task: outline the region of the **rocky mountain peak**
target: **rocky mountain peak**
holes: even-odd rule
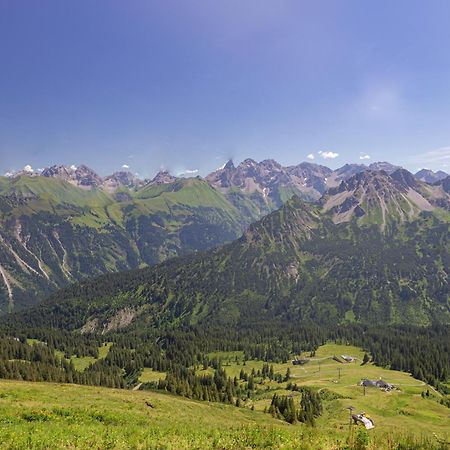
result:
[[[283,168],[280,163],[272,159],[267,159],[262,161],[258,164],[262,167],[268,170],[282,170]]]
[[[114,192],[121,187],[135,188],[143,185],[143,181],[139,179],[129,171],[118,171],[108,176],[104,179],[102,187],[106,190],[110,192]]]
[[[235,166],[232,159],[229,159],[224,166],[220,169],[218,170],[234,170],[235,168]]]
[[[103,182],[103,178],[101,177],[94,171],[85,165],[83,164],[77,167],[73,166],[69,167],[62,165],[54,165],[43,170],[40,175],[46,177],[56,178],[64,180],[74,185],[87,189],[96,188],[101,186]]]
[[[353,176],[354,175],[368,170],[367,166],[363,164],[350,164],[348,163],[343,166],[339,168],[334,171],[337,176],[338,179],[347,179]]]
[[[67,181],[69,181],[71,178],[74,171],[73,170],[68,168],[63,165],[53,165],[53,166],[45,168],[41,173],[40,175],[46,177],[51,177],[63,179]]]
[[[148,184],[151,185],[155,185],[168,184],[173,182],[177,180],[176,176],[171,175],[169,171],[167,170],[160,170],[155,176]]]
[[[78,166],[74,172],[76,181],[80,187],[89,188],[96,188],[100,186],[103,182],[103,178],[99,176],[96,172],[87,166],[83,164]]]
[[[378,224],[383,228],[390,222],[396,220],[410,220],[417,216],[420,212],[433,210],[435,206],[446,201],[444,198],[434,199],[436,193],[426,189],[423,184],[414,179],[413,175],[404,169],[399,169],[390,175],[383,171],[367,171],[358,173],[346,180],[342,181],[340,185],[327,191],[321,200],[322,208],[331,214],[335,223],[344,222],[356,219],[368,224]]]
[[[377,162],[371,163],[368,167],[369,169],[375,171],[381,171],[381,170],[387,173],[388,174],[390,174],[401,168],[400,166],[397,166],[385,161],[379,161],[381,162]]]
[[[254,167],[259,164],[254,160],[250,158],[247,158],[238,165],[238,168],[243,168]]]
[[[448,177],[449,176],[446,172],[442,171],[437,171],[435,172],[429,169],[423,169],[418,171],[415,175],[416,178],[427,183],[433,184]]]

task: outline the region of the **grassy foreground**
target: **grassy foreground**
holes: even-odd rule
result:
[[[326,431],[319,428],[312,429],[302,425],[289,425],[276,420],[261,412],[219,404],[199,402],[154,392],[130,391],[81,386],[11,381],[0,381],[0,440],[2,449],[91,449],[248,449],[252,448],[281,449],[322,449],[371,448],[414,449],[444,448],[431,439],[409,437],[393,432],[379,435],[374,439],[355,433],[355,445],[349,447],[346,443],[347,435],[344,430]]]
[[[358,348],[328,344],[319,349],[309,363],[301,367],[288,364],[274,365],[275,372],[285,373],[287,367],[291,368],[291,382],[328,390],[343,398],[335,398],[324,402],[324,412],[313,429],[303,424],[290,425],[275,419],[263,412],[274,392],[299,395],[285,390],[285,383],[266,382],[252,404],[254,410],[215,403],[200,402],[155,391],[132,391],[63,384],[40,383],[0,380],[0,449],[238,449],[370,449],[423,450],[448,448],[450,410],[438,402],[437,394],[424,399],[421,394],[428,387],[405,373],[383,369],[371,365],[361,366],[362,353]],[[368,432],[355,426],[349,440],[348,413],[345,409],[348,405],[367,412],[375,419],[376,428]],[[376,389],[367,390],[365,397],[357,382],[363,377],[376,379],[380,377],[399,386],[401,390],[387,393]],[[238,374],[242,367],[241,354],[234,352],[220,354],[229,375]],[[330,355],[348,354],[359,359],[355,363],[341,364],[329,359]],[[259,361],[246,361],[245,371],[257,370],[263,363]],[[163,375],[146,370],[142,377],[152,381]]]

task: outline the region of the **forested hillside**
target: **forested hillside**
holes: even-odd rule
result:
[[[240,239],[228,245],[199,255],[174,259],[153,267],[125,273],[108,275],[71,286],[55,294],[42,304],[17,318],[38,326],[47,325],[88,331],[117,330],[131,325],[150,326],[210,323],[243,326],[276,318],[297,322],[312,321],[323,324],[368,323],[429,325],[433,323],[448,323],[450,319],[448,280],[449,256],[449,223],[427,211],[411,222],[395,222],[382,230],[378,225],[363,226],[354,221],[337,224],[326,214],[295,197],[283,207],[250,227]]]
[[[13,179],[2,178],[0,182],[0,312],[16,309],[32,304],[37,299],[63,286],[84,278],[153,264],[174,256],[207,249],[237,238],[248,224],[260,216],[261,212],[252,202],[243,197],[240,210],[222,194],[203,181],[196,179],[181,179],[165,184],[151,184],[136,191],[123,187],[112,194],[99,189],[85,190],[57,178],[20,176]]]

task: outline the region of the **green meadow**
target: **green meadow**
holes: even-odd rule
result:
[[[307,364],[294,366],[289,362],[285,364],[273,364],[274,372],[284,375],[289,367],[290,373],[290,382],[302,386],[307,386],[337,394],[341,398],[326,402],[325,412],[318,420],[318,428],[330,430],[342,429],[348,418],[348,407],[352,406],[358,412],[365,411],[374,421],[376,426],[372,434],[378,435],[394,430],[417,435],[436,435],[448,438],[450,434],[450,410],[439,402],[444,397],[422,381],[414,379],[410,374],[378,367],[370,363],[362,365],[364,353],[361,349],[351,346],[332,344],[327,344],[318,348],[313,357],[302,354],[301,358],[307,360]],[[264,361],[244,361],[242,352],[231,352],[229,353],[210,353],[210,357],[216,357],[221,360],[228,375],[238,377],[241,370],[248,373],[262,369]],[[256,399],[250,402],[256,411],[262,411],[269,406],[274,393],[297,396],[301,394],[285,390],[287,383],[279,383],[265,379],[262,383]],[[381,379],[397,387],[389,393],[373,387],[365,389],[359,385],[362,379],[376,380]],[[349,363],[336,361],[331,358],[335,356],[342,361],[341,355],[352,356],[356,361]],[[421,396],[428,391],[429,396]],[[210,372],[210,369],[198,372]]]
[[[318,349],[305,365],[274,364],[274,372],[284,374],[289,367],[291,374],[290,383],[316,388],[327,393],[323,401],[324,411],[313,428],[301,423],[291,425],[276,419],[264,412],[274,393],[295,395],[299,392],[286,391],[286,382],[261,381],[254,399],[248,401],[240,408],[223,404],[196,401],[157,391],[134,391],[62,384],[36,383],[0,380],[0,449],[193,449],[380,449],[446,449],[449,438],[449,424],[450,410],[439,403],[440,395],[424,384],[405,373],[376,367],[371,364],[361,365],[364,352],[354,347],[328,344]],[[228,374],[237,377],[242,369],[248,373],[262,368],[263,361],[244,361],[240,352],[210,354],[221,359]],[[361,427],[349,426],[348,406],[353,406],[357,412],[364,411],[374,420],[375,429],[367,431]],[[380,379],[395,384],[399,389],[386,393],[376,388],[367,388],[365,394],[358,384],[361,378]],[[145,369],[139,381],[143,382],[156,381],[166,374]],[[357,358],[353,363],[339,363],[329,358],[345,354]],[[110,346],[103,346],[101,358],[105,356]],[[428,388],[429,396],[421,396]]]

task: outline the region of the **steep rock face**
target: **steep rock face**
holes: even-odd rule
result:
[[[91,169],[85,165],[81,165],[77,167],[67,167],[60,165],[56,165],[45,169],[41,172],[41,176],[60,179],[82,188],[87,189],[97,188],[101,186],[103,182],[103,178],[101,177]]]
[[[415,179],[411,173],[403,169],[398,169],[390,175],[383,171],[371,171],[361,172],[341,183],[338,187],[330,189],[321,200],[324,211],[328,212],[335,223],[347,222],[356,219],[363,223],[381,225],[383,228],[392,221],[399,221],[411,220],[423,211],[431,211],[436,207],[448,202],[448,195],[433,188]]]
[[[74,181],[74,170],[66,167],[62,165],[54,165],[43,170],[40,175],[44,177],[58,178],[65,181],[69,182]]]
[[[299,190],[303,190],[305,192],[311,192],[311,196],[315,196],[314,191],[322,195],[329,186],[329,179],[332,175],[333,171],[327,167],[321,165],[303,162],[298,165],[292,166],[286,168],[287,173],[293,178],[294,184]]]
[[[103,179],[94,171],[88,167],[84,165],[80,165],[74,172],[76,182],[77,182],[78,186],[86,188],[95,188],[99,187],[103,183]]]
[[[234,185],[233,181],[233,177],[236,171],[236,169],[232,160],[229,160],[224,166],[218,169],[207,176],[206,179],[209,183],[220,188],[224,188],[224,189],[232,187]]]

